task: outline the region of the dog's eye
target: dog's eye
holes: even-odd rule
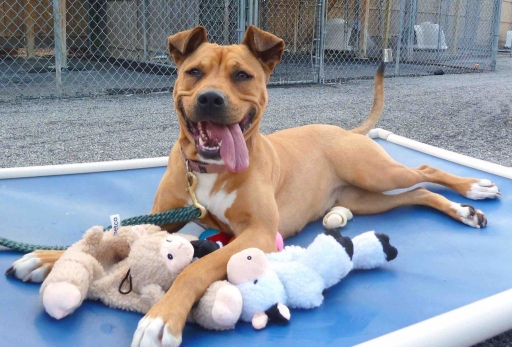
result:
[[[237,80],[247,80],[252,78],[252,76],[247,73],[243,71],[239,71],[234,74],[234,78]]]
[[[189,76],[195,77],[199,77],[203,74],[202,73],[199,69],[195,68],[193,68],[191,69],[186,72]]]
[[[255,282],[253,282],[255,286],[258,282],[257,278],[256,280],[253,281]]]
[[[173,255],[169,253],[167,256],[167,257],[169,260],[173,260]]]

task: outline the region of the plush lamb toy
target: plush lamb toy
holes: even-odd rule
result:
[[[45,309],[53,318],[60,319],[70,314],[80,306],[85,299],[100,300],[109,306],[142,313],[146,313],[153,304],[161,298],[181,271],[197,257],[205,255],[220,247],[213,242],[198,240],[193,236],[182,234],[170,234],[153,225],[123,226],[116,235],[112,230],[104,232],[102,227],[94,227],[87,231],[82,239],[69,248],[58,261],[42,285],[40,291]],[[233,328],[240,315],[242,305],[240,291],[226,281],[216,282],[209,288],[197,306],[190,314],[189,320],[209,329],[222,330]]]
[[[228,280],[240,290],[243,300],[243,307],[240,319],[251,323],[257,330],[265,327],[270,318],[281,322],[287,322],[290,318],[289,308],[309,309],[319,306],[323,301],[323,291],[337,283],[353,269],[371,269],[382,265],[394,259],[398,255],[397,249],[390,245],[388,236],[371,231],[360,235],[352,239],[341,236],[338,230],[329,230],[319,236],[306,248],[294,246],[287,246],[281,253],[273,253],[265,255],[260,249],[250,248],[233,255],[227,265]]]

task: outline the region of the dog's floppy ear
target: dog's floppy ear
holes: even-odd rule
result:
[[[251,25],[247,29],[244,37],[243,44],[247,46],[255,57],[259,59],[263,66],[267,68],[269,74],[271,73],[277,64],[281,61],[285,46],[284,41],[276,36]]]
[[[172,56],[178,67],[179,67],[184,60],[192,53],[203,43],[208,42],[206,29],[200,25],[195,28],[177,33],[168,37],[168,47],[170,55]]]

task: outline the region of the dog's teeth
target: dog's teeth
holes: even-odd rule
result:
[[[199,139],[199,144],[202,146],[206,145],[205,144],[205,142],[201,136]]]

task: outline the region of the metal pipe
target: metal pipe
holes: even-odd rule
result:
[[[254,24],[253,21],[253,11],[254,7],[253,0],[249,0],[248,4],[248,8],[247,23],[249,26]]]
[[[343,41],[344,39],[343,45],[343,49],[348,49],[349,39],[347,36],[348,36],[349,28],[348,24],[349,20],[349,5],[348,0],[345,0],[344,13],[344,22],[345,20],[344,27],[344,32]]]
[[[238,43],[241,44],[243,40],[246,27],[246,1],[244,0],[239,0],[239,7],[238,26],[237,31],[238,39]]]
[[[278,81],[271,81],[267,83],[267,86],[276,86],[295,85],[310,85],[314,83],[316,83],[312,80],[299,80],[295,81],[289,80],[282,80],[282,79]]]
[[[142,0],[141,5],[142,6],[141,13],[142,26],[143,44],[143,61],[148,61],[147,50],[147,29],[146,24],[147,18],[146,18],[147,11],[146,0]]]
[[[325,10],[327,8],[326,5],[326,1],[328,0],[321,0],[321,6],[319,10],[321,14],[320,19],[321,17],[319,36],[320,45],[319,60],[319,83],[323,83],[324,79],[325,79],[324,62],[324,58],[325,36],[325,21],[327,14]]]
[[[500,23],[502,7],[502,0],[495,0],[494,15],[494,28],[492,45],[491,52],[491,62],[490,67],[491,71],[496,71],[496,63],[498,47],[499,33],[500,27]],[[512,49],[511,51],[511,57],[512,55]]]
[[[386,0],[386,7],[385,14],[386,16],[385,29],[383,40],[383,47],[381,48],[385,49],[388,48],[389,34],[391,22],[391,17],[393,2],[393,0]]]
[[[362,27],[362,23],[360,23],[361,7],[361,0],[357,0],[355,8],[355,14],[354,25],[356,30],[354,30],[357,34],[355,38],[355,43],[353,47],[353,49],[357,49],[359,52],[360,42],[360,32]],[[351,35],[354,31],[353,28],[351,28]],[[350,39],[348,43],[347,41],[347,46],[349,45],[350,41]]]
[[[399,67],[401,55],[401,45],[402,41],[403,25],[405,9],[405,0],[401,0],[400,5],[399,21],[398,32],[398,37],[396,54],[395,67],[395,75],[398,75],[399,71]]]
[[[315,62],[314,66],[313,77],[314,83],[320,83],[320,73],[321,65],[320,67],[321,43],[322,20],[323,14],[323,2],[326,0],[317,0],[316,5],[316,15],[317,19],[316,34],[314,39],[316,44],[315,47]]]
[[[442,10],[443,0],[440,0],[439,3],[438,15],[438,19],[437,24],[438,22],[438,34],[437,47],[437,51],[436,49],[437,55],[436,60],[438,61],[440,60],[440,56],[441,38],[441,20]]]
[[[452,31],[452,42],[451,53],[453,54],[457,53],[459,34],[460,19],[461,13],[461,0],[456,0],[455,3],[455,20]]]
[[[409,7],[407,28],[407,43],[406,60],[413,60],[413,52],[415,32],[414,25],[416,24],[417,6],[417,0],[411,0]]]
[[[60,97],[62,96],[62,49],[61,26],[61,21],[59,7],[59,0],[53,0],[54,28],[54,41],[55,49],[54,47],[55,70],[56,84],[57,96]]]
[[[297,52],[298,42],[298,35],[299,19],[300,5],[299,0],[294,0],[294,18],[293,31],[294,29],[293,39],[292,52],[295,53]]]
[[[229,44],[229,36],[230,32],[229,27],[230,23],[229,14],[229,8],[230,0],[224,0],[224,9],[223,14],[224,12],[223,23],[223,44],[225,45]]]
[[[254,5],[253,14],[254,18],[253,19],[253,23],[254,25],[259,27],[259,0],[254,0]]]
[[[383,35],[382,30],[382,25],[383,3],[384,0],[379,0],[378,18],[378,26],[377,31],[379,34],[382,40]]]

